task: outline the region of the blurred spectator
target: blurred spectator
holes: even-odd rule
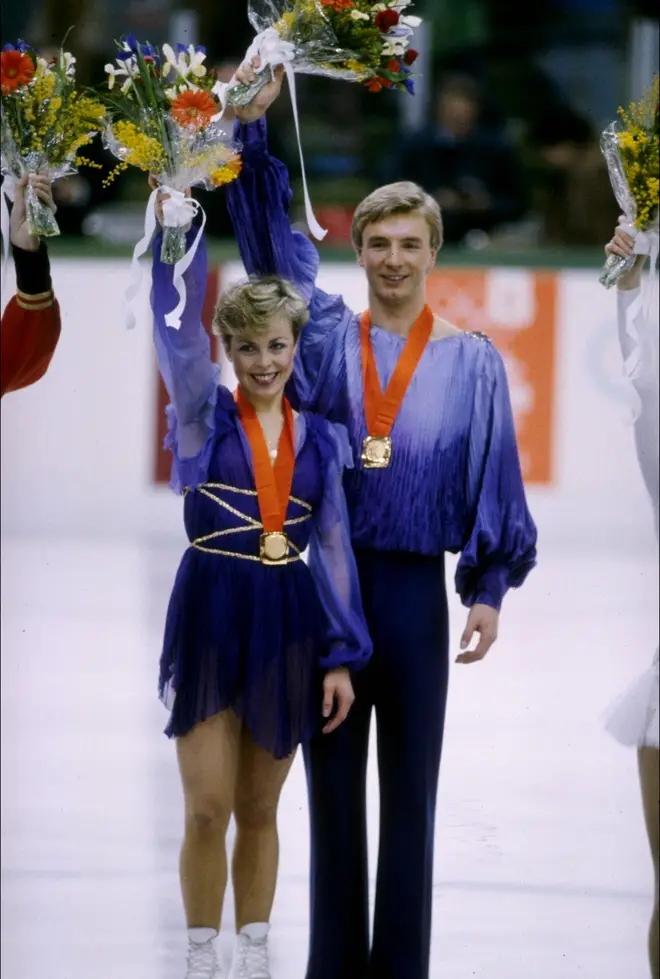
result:
[[[552,16],[544,33],[538,62],[554,81],[562,97],[597,127],[604,125],[612,115],[624,94],[625,62],[625,47],[621,40],[625,35],[625,12],[622,0],[551,0]]]
[[[445,79],[438,88],[434,118],[431,124],[416,134],[402,146],[391,178],[414,180],[436,197],[443,210],[446,242],[460,242],[471,230],[489,232],[501,225],[519,220],[525,212],[525,195],[522,172],[517,154],[501,130],[486,127],[482,121],[482,98],[478,84],[467,76],[456,75]]]
[[[595,246],[606,237],[608,228],[616,224],[619,209],[612,190],[606,164],[600,150],[598,134],[585,119],[575,113],[568,107],[558,107],[551,113],[539,116],[529,133],[529,140],[533,147],[532,166],[535,172],[536,195],[535,208],[541,216],[546,243],[556,245]]]

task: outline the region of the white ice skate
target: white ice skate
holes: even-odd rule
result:
[[[269,925],[265,923],[254,923],[244,927],[237,936],[229,979],[271,979],[268,958],[268,939]]]
[[[186,979],[224,979],[224,975],[217,958],[215,937],[202,941],[196,941],[189,937],[189,944]]]

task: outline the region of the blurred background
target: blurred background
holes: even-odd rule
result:
[[[522,591],[506,598],[499,644],[483,665],[452,673],[438,822],[432,979],[646,979],[646,931],[654,887],[633,756],[604,735],[600,715],[612,697],[649,664],[657,642],[658,563],[652,517],[634,452],[630,392],[623,377],[616,328],[616,296],[598,285],[598,270],[619,214],[599,147],[599,135],[621,105],[640,96],[658,68],[658,5],[647,0],[416,0],[417,95],[372,94],[355,85],[298,75],[298,99],[308,181],[316,215],[329,232],[321,246],[320,285],[360,311],[368,298],[349,243],[350,215],[360,199],[382,181],[405,177],[421,182],[443,206],[448,239],[429,283],[429,303],[458,326],[490,333],[506,363],[530,505],[539,528],[540,565]],[[49,241],[54,287],[62,308],[63,334],[48,374],[35,386],[3,398],[1,420],[2,616],[2,966],[7,979],[182,979],[185,941],[176,870],[181,827],[181,800],[173,748],[161,734],[167,720],[156,698],[156,673],[168,596],[185,543],[180,502],[168,489],[169,458],[162,448],[165,397],[152,352],[148,264],[145,260],[138,327],[127,333],[122,305],[133,247],[142,234],[148,189],[142,174],[128,171],[104,191],[94,169],[55,184],[61,237]],[[229,80],[253,35],[244,0],[0,0],[3,43],[23,37],[44,51],[59,44],[69,28],[81,84],[100,84],[118,36],[132,31],[140,40],[200,43],[221,77]],[[298,759],[282,799],[282,871],[273,922],[274,979],[296,979],[305,973],[308,843],[304,778]],[[210,263],[205,323],[220,290],[242,274],[221,190],[199,194],[208,215]],[[294,185],[293,220],[302,220],[300,170],[287,85],[269,115],[270,149],[288,164]],[[370,769],[371,858],[377,847],[378,790],[373,764]],[[452,640],[457,651],[465,614],[451,593]],[[3,289],[3,305],[14,291],[11,267]],[[222,938],[231,947],[231,900]],[[112,165],[97,141],[96,160]]]
[[[385,92],[375,98],[363,88],[305,76],[299,80],[299,98],[312,200],[329,230],[324,249],[346,248],[352,208],[378,182],[399,178],[417,179],[439,198],[445,209],[448,244],[453,248],[490,252],[571,249],[577,261],[600,246],[617,213],[598,146],[599,133],[621,103],[639,97],[658,63],[658,26],[656,5],[649,0],[540,0],[534,2],[487,0],[418,0],[414,11],[425,19],[414,40],[420,52],[416,97]],[[114,58],[114,38],[127,31],[159,44],[167,40],[205,44],[209,62],[224,79],[230,77],[251,39],[246,0],[197,0],[181,4],[175,0],[2,0],[3,40],[25,37],[42,49],[59,43],[70,26],[69,44],[76,52],[81,83],[102,83],[104,64]],[[67,245],[75,249],[75,239],[91,238],[98,248],[132,242],[142,220],[138,205],[147,195],[138,173],[127,174],[106,192],[97,171],[88,170],[57,185],[61,222]],[[295,180],[300,169],[287,96],[274,109],[271,136],[274,151],[288,164]],[[210,217],[209,232],[219,240],[232,237],[221,192],[202,196]]]

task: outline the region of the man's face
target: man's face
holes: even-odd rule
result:
[[[440,96],[438,107],[438,121],[441,126],[449,131],[457,138],[465,138],[471,133],[477,121],[478,107],[475,101],[465,95],[454,92],[443,92]]]
[[[430,244],[430,229],[426,219],[418,212],[414,211],[406,214],[397,214],[367,225],[363,234],[363,246],[358,255],[358,263],[365,271],[371,292],[382,304],[394,306],[403,305],[420,293],[424,293],[426,277],[434,266],[437,252]]]

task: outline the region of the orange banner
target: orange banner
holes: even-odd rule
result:
[[[556,274],[523,269],[447,269],[434,270],[428,281],[428,301],[434,311],[461,329],[486,333],[502,355],[507,372],[524,479],[531,484],[551,484],[554,478],[553,468],[557,278]]]

